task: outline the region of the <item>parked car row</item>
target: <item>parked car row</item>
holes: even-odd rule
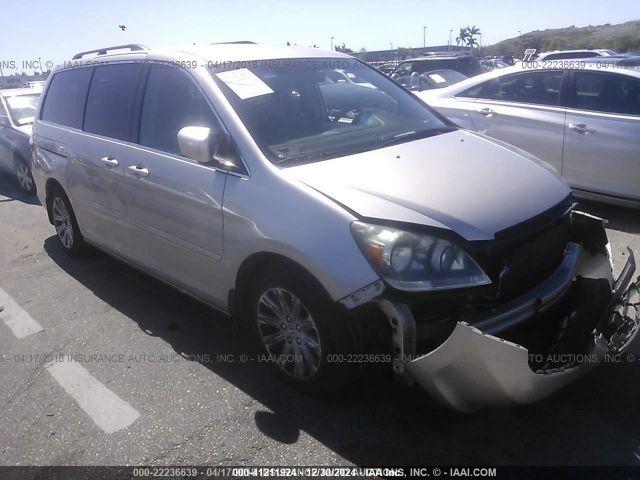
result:
[[[417,93],[430,105],[461,126],[516,146],[545,161],[564,177],[578,196],[634,207],[640,207],[640,71],[624,68],[605,70],[595,60],[579,69],[550,69],[542,67],[522,69],[518,67],[498,70],[460,82],[446,89]]]
[[[273,361],[274,370],[285,380],[304,389],[325,392],[348,384],[361,367],[350,358],[385,358],[403,382],[419,384],[440,401],[460,410],[533,401],[557,390],[592,366],[577,359],[625,352],[639,331],[640,313],[628,306],[640,302],[632,252],[619,277],[614,278],[604,221],[577,211],[567,184],[546,164],[520,149],[456,125],[385,75],[346,55],[314,49],[269,47],[255,44],[221,44],[190,49],[154,51],[138,45],[105,48],[76,55],[73,63],[53,70],[33,119],[33,175],[39,197],[64,252],[74,256],[91,244],[233,316],[241,328]],[[544,99],[565,88],[564,76],[544,83]],[[597,85],[585,91],[586,101],[597,101]],[[539,85],[514,86],[531,96]],[[185,59],[198,68],[178,68]],[[472,78],[449,87],[471,86]]]

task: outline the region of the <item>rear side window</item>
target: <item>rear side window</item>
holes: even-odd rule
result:
[[[536,104],[547,105],[558,105],[559,101],[563,73],[559,71],[546,71],[542,72],[528,72],[496,78],[471,88],[457,95],[463,97]]]
[[[47,91],[41,115],[42,120],[78,129],[82,128],[84,108],[87,94],[93,71],[93,68],[81,68],[70,70],[62,71],[55,74]]]
[[[126,141],[130,141],[137,93],[143,65],[138,63],[124,63],[96,67],[91,84],[87,101],[84,125],[84,131]]]
[[[162,65],[153,65],[148,78],[142,110],[141,118],[139,144],[177,155],[181,155],[177,139],[177,135],[180,129],[187,126],[204,126],[216,129],[221,127],[204,96],[193,79],[183,69]]]
[[[576,108],[609,113],[615,113],[635,115],[640,115],[640,80],[622,75],[596,72],[575,72],[576,84],[576,94],[575,98]]]

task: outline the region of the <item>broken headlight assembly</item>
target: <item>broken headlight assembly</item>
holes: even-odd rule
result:
[[[405,291],[433,291],[486,285],[492,283],[489,278],[472,258],[461,248],[453,242],[433,235],[414,233],[390,227],[371,224],[356,221],[352,223],[351,230],[363,254],[376,271],[391,287]]]

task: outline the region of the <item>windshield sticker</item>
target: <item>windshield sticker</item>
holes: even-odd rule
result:
[[[217,77],[222,81],[242,100],[258,96],[274,93],[272,89],[257,76],[247,68],[240,68],[242,69],[233,70],[217,73]]]

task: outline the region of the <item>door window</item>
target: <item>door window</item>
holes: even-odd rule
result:
[[[93,68],[80,68],[62,71],[55,74],[47,91],[41,115],[42,120],[78,129],[82,128],[84,110],[87,93],[93,72]]]
[[[140,77],[143,68],[143,64],[124,63],[97,67],[92,79],[87,101],[84,125],[84,131],[126,141],[131,140],[131,131]]]
[[[182,155],[178,144],[177,135],[182,128],[188,126],[205,126],[215,130],[221,128],[206,99],[192,78],[185,72],[179,68],[162,65],[152,65],[146,88],[142,109],[139,144],[177,155]]]
[[[463,92],[457,96],[463,97],[546,105],[558,105],[559,101],[563,72],[559,71],[545,71],[543,72],[530,72],[514,74],[496,78],[473,87]]]
[[[575,107],[579,109],[603,112],[636,115],[640,115],[640,79],[620,75],[597,72],[575,72],[576,83]]]

